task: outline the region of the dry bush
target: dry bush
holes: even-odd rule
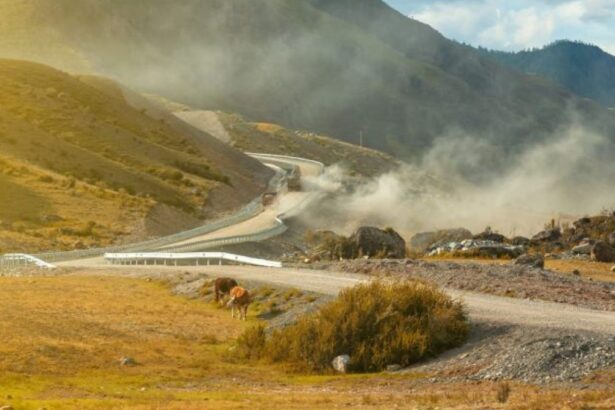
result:
[[[469,327],[462,305],[434,287],[415,281],[391,284],[376,281],[341,291],[337,299],[324,306],[316,313],[305,316],[293,325],[276,331],[266,340],[252,330],[247,331],[238,341],[239,348],[249,352],[248,358],[259,357],[271,362],[285,362],[305,370],[321,372],[329,368],[333,358],[344,353],[351,356],[350,370],[360,372],[380,371],[390,364],[409,365],[424,358],[433,356],[447,349],[458,346],[466,340]]]
[[[507,402],[510,395],[511,389],[509,384],[505,382],[498,384],[496,395],[497,401],[500,403],[505,403]]]

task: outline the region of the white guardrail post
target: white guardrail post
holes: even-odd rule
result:
[[[179,261],[194,261],[195,265],[199,266],[200,261],[205,260],[208,266],[210,260],[217,260],[219,265],[224,260],[242,264],[247,264],[251,265],[275,268],[282,268],[282,263],[278,261],[273,261],[243,256],[229,253],[219,252],[184,252],[180,253],[164,252],[142,252],[138,253],[108,253],[104,255],[105,259],[112,264],[131,265],[163,265],[168,266],[170,261],[172,266],[177,266]]]
[[[0,267],[7,267],[9,268],[23,266],[34,266],[43,269],[52,269],[56,268],[56,266],[31,255],[25,254],[6,254],[1,256],[0,257]]]

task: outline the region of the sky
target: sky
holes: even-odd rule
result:
[[[453,0],[384,0],[404,14],[430,25],[449,38],[476,46],[482,46],[494,49],[510,51],[539,47],[560,39],[578,40],[596,45],[615,56],[615,0]]]

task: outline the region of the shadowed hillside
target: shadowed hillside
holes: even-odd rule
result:
[[[264,190],[271,171],[259,163],[218,141],[213,137],[186,125],[170,114],[149,112],[147,107],[139,107],[137,98],[129,104],[122,88],[107,80],[89,77],[80,79],[40,64],[0,59],[0,248],[7,251],[80,247],[106,244],[129,237],[133,239],[162,234],[192,226],[220,211],[245,204]]]
[[[0,0],[0,13],[8,22],[0,26],[0,53],[61,63],[63,67],[76,70],[94,70],[119,79],[124,83],[200,108],[237,112],[253,120],[278,123],[293,129],[304,129],[354,142],[362,130],[366,145],[403,157],[410,157],[430,147],[437,136],[462,137],[469,134],[499,147],[497,163],[523,146],[546,139],[574,119],[600,132],[613,133],[613,114],[541,79],[516,73],[480,56],[477,51],[451,42],[427,26],[402,16],[379,0],[296,0],[188,0],[173,3],[163,0],[104,0]]]
[[[538,49],[516,52],[503,52],[480,49],[483,55],[510,67],[530,74],[537,74],[547,78],[578,94],[592,99],[608,107],[615,107],[615,57],[605,52],[596,46],[572,41],[559,41]]]

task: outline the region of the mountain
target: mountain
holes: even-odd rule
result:
[[[574,119],[612,138],[615,123],[614,114],[538,77],[524,75],[481,56],[477,51],[448,40],[431,28],[396,12],[380,0],[185,0],[177,3],[164,0],[0,0],[0,55],[41,60],[69,70],[102,73],[141,91],[158,94],[200,109],[236,112],[253,121],[276,123],[292,129],[305,129],[354,143],[362,132],[366,145],[403,158],[415,157],[430,148],[438,137],[462,140],[470,136],[494,147],[494,166],[505,163],[505,157],[551,137]]]
[[[607,53],[598,47],[593,45],[570,41],[557,41],[542,48],[515,52],[508,52],[480,49],[483,55],[511,68],[530,74],[535,74],[545,77],[577,94],[594,100],[608,107],[615,107],[615,57]]]
[[[265,190],[272,173],[267,167],[205,133],[187,125],[171,114],[149,106],[146,99],[112,81],[98,77],[76,77],[41,64],[12,60],[0,60],[0,249],[12,251],[25,251],[105,245],[117,241],[155,236],[198,224],[201,220],[248,202]]]

